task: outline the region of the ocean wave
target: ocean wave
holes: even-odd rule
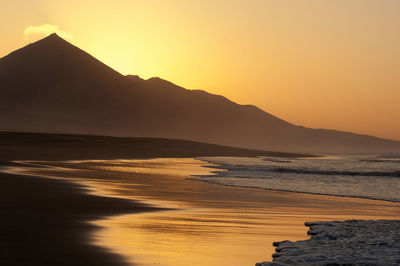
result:
[[[224,169],[229,171],[242,172],[247,172],[246,176],[250,176],[254,178],[260,178],[259,173],[284,173],[299,174],[322,175],[327,175],[356,176],[375,176],[400,177],[400,171],[358,171],[336,170],[326,170],[303,168],[277,167],[273,166],[235,165],[222,165],[216,166],[207,166],[211,168]]]
[[[213,175],[201,176],[194,177],[194,179],[222,185],[251,188],[266,189],[325,195],[364,198],[400,202],[400,195],[398,192],[400,189],[400,164],[396,162],[382,162],[374,157],[348,157],[338,156],[323,159],[290,159],[290,162],[280,162],[280,159],[276,160],[266,160],[263,158],[253,158],[245,157],[241,158],[215,157],[199,158],[215,165],[207,166],[214,168]],[[366,162],[360,160],[375,160],[375,162]]]
[[[362,162],[377,163],[400,163],[400,160],[396,160],[384,159],[362,159],[358,161]]]

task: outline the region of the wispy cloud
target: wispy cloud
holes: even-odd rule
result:
[[[31,26],[26,27],[24,31],[24,35],[27,40],[30,40],[42,38],[47,36],[53,33],[55,33],[60,36],[60,37],[70,41],[73,39],[72,34],[66,32],[62,30],[60,30],[58,25],[46,24],[42,24],[44,25],[35,26],[29,25]]]

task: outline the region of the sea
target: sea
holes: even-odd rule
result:
[[[303,158],[249,157],[204,157],[196,158],[214,164],[206,167],[214,168],[213,175],[197,176],[194,179],[217,184],[231,186],[288,191],[337,196],[353,197],[400,202],[400,154],[382,155],[362,155],[330,155],[318,157]]]

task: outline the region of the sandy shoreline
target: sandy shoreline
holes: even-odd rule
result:
[[[118,214],[141,212],[153,209],[140,203],[127,200],[88,195],[86,190],[81,186],[68,182],[28,176],[24,176],[0,173],[0,210],[1,215],[0,224],[1,229],[0,240],[0,265],[126,265],[124,258],[108,251],[106,247],[93,246],[89,240],[89,236],[98,228],[87,221]]]
[[[312,221],[358,219],[398,219],[400,212],[399,204],[388,202],[371,200],[275,191],[228,187],[197,181],[187,180],[187,171],[193,171],[205,163],[190,159],[180,159],[174,162],[169,159],[161,159],[161,161],[150,160],[121,163],[108,168],[100,163],[70,163],[54,162],[50,165],[75,168],[75,172],[62,173],[52,172],[47,170],[47,174],[62,176],[89,183],[105,195],[134,199],[162,206],[179,208],[175,211],[152,212],[141,214],[128,214],[97,220],[91,224],[103,227],[93,234],[94,244],[100,247],[106,247],[114,253],[122,255],[128,263],[142,265],[157,263],[164,265],[217,265],[222,262],[231,265],[253,265],[257,262],[270,260],[274,249],[271,242],[289,239],[293,241],[307,239],[304,221]],[[164,172],[159,169],[175,163],[180,168],[187,166],[183,173],[171,168]]]
[[[0,226],[2,230],[0,237],[0,265],[120,265],[125,264],[123,258],[106,248],[93,245],[91,238],[93,231],[99,228],[87,222],[107,216],[126,213],[133,213],[151,209],[136,201],[104,197],[87,194],[88,190],[84,186],[60,180],[52,180],[34,177],[0,173]],[[31,133],[0,132],[0,167],[17,166],[11,161],[20,160],[60,160],[134,158],[177,157],[210,156],[216,155],[237,156],[298,156],[294,154],[251,150],[182,140],[146,138],[123,138],[96,136]]]

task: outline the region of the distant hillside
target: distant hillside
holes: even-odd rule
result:
[[[400,151],[400,142],[344,132],[320,129],[311,129],[293,125],[274,116],[252,105],[239,105],[223,97],[198,90],[187,90],[159,78],[144,80],[136,76],[124,76],[105,65],[85,52],[54,34],[14,52],[0,59],[0,131],[23,131],[103,135],[131,137],[155,137],[192,140],[248,148],[301,152],[389,152]]]

